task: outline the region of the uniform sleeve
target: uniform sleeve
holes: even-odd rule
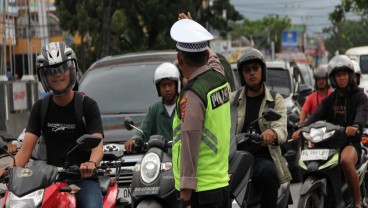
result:
[[[26,129],[26,133],[27,132],[31,133],[39,137],[41,134],[41,118],[40,120],[41,114],[41,100],[38,100],[33,106],[31,111]]]
[[[88,134],[100,133],[100,134],[104,135],[103,130],[102,121],[100,111],[97,102],[96,102],[92,99],[88,97],[85,97],[83,103],[84,106],[83,107],[84,115],[86,123],[86,129]]]
[[[181,126],[182,134],[182,144],[181,148],[180,169],[181,170],[180,177],[180,185],[181,189],[189,189],[194,190],[196,189],[197,181],[196,174],[198,161],[199,147],[201,138],[201,134],[203,127],[205,111],[204,105],[200,98],[192,91],[187,91],[184,95],[180,103],[180,109],[182,122]]]
[[[215,53],[210,49],[209,50],[209,57],[208,64],[209,68],[211,68],[219,72],[223,75],[225,75],[224,67],[222,65],[219,59]]]
[[[155,119],[156,111],[154,107],[152,106],[150,106],[148,111],[142,122],[142,123],[140,127],[144,134],[143,135],[140,131],[136,131],[133,137],[133,139],[139,138],[142,139],[147,142],[150,136],[154,134],[153,131],[153,126]]]

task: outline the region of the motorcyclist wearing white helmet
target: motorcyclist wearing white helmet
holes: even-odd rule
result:
[[[172,140],[172,125],[174,116],[174,112],[177,96],[181,88],[180,74],[178,69],[173,63],[165,62],[158,66],[155,72],[153,81],[155,86],[157,90],[158,96],[162,97],[162,100],[157,102],[150,106],[148,111],[140,127],[143,132],[143,135],[140,131],[136,131],[135,135],[129,140],[125,142],[124,146],[127,153],[131,153],[135,145],[136,138],[142,139],[148,142],[149,136],[157,134],[161,135],[168,140]]]
[[[352,61],[345,55],[337,55],[331,59],[328,65],[328,70],[329,80],[332,87],[336,90],[325,98],[314,113],[308,118],[302,126],[307,126],[319,120],[325,120],[328,122],[345,127],[345,133],[346,137],[342,138],[336,142],[340,144],[341,148],[340,155],[340,164],[344,173],[348,186],[352,193],[354,202],[354,208],[361,208],[361,201],[358,175],[354,165],[360,162],[361,148],[360,140],[363,127],[366,123],[367,119],[368,99],[358,87],[355,81],[354,68]],[[292,138],[297,139],[301,131],[299,130],[294,132]]]
[[[86,123],[85,127],[81,127],[75,116],[74,107],[74,102],[77,92],[72,90],[76,82],[77,70],[78,70],[77,61],[74,51],[63,42],[51,42],[43,47],[36,59],[36,68],[38,76],[46,92],[50,94],[48,108],[45,117],[41,119],[41,105],[43,100],[39,100],[33,105],[25,132],[23,143],[15,158],[16,166],[23,167],[27,164],[41,134],[45,140],[47,155],[47,163],[59,167],[63,167],[65,163],[65,155],[71,148],[77,144],[76,141],[79,137],[85,134],[90,134],[103,139],[103,130],[100,112],[97,103],[92,99],[87,96],[83,97],[83,113]],[[69,156],[68,164],[80,166],[81,179],[69,181],[81,188],[76,194],[77,202],[77,207],[102,207],[102,193],[97,178],[90,178],[95,172],[96,166],[101,162],[103,155],[103,143],[101,139],[100,144],[90,151],[77,150]],[[1,170],[1,176],[4,170]]]

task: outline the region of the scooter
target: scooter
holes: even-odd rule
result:
[[[340,137],[345,133],[344,128],[324,121],[319,121],[301,129],[300,136],[313,144],[314,145],[309,145],[302,151],[299,163],[300,166],[305,172],[303,176],[298,208],[312,207],[346,207],[353,202],[352,197],[339,164],[340,156],[339,152],[344,142]],[[367,149],[363,145],[362,148],[361,162],[357,165],[357,169],[360,185],[362,185],[368,164],[368,159]]]
[[[177,207],[177,198],[175,190],[174,179],[172,169],[172,165],[171,154],[168,152],[172,145],[172,141],[167,141],[162,135],[152,135],[147,142],[137,138],[134,149],[137,152],[145,152],[145,153],[141,161],[136,163],[133,174],[131,187],[132,197],[132,208],[161,208],[168,207],[173,208]],[[129,130],[136,129],[141,132],[140,128],[135,127],[132,120],[128,116],[124,121],[125,128]]]
[[[270,108],[265,111],[261,117],[252,122],[251,127],[247,133],[239,134],[235,136],[236,146],[237,150],[231,149],[232,154],[230,158],[229,170],[230,178],[229,186],[231,191],[232,196],[234,200],[232,207],[251,208],[256,208],[260,207],[260,196],[259,191],[256,186],[252,186],[252,181],[254,160],[254,156],[249,152],[242,150],[244,145],[261,145],[263,140],[260,135],[254,132],[252,128],[253,124],[260,119],[264,119],[268,121],[275,121],[281,118],[281,116],[278,112]],[[292,200],[290,192],[290,183],[288,182],[280,185],[278,192],[277,208],[286,208],[290,204],[292,204]],[[230,146],[234,148],[233,145]]]
[[[101,140],[100,138],[85,134],[76,141],[77,145],[72,148],[66,155],[66,161],[63,168],[49,165],[44,161],[37,160],[29,162],[25,168],[18,167],[6,168],[3,176],[0,181],[6,183],[8,189],[2,193],[1,197],[4,197],[4,199],[2,207],[67,207],[71,208],[76,207],[76,199],[75,195],[80,189],[77,185],[67,183],[62,179],[69,178],[80,178],[79,166],[69,164],[68,157],[75,149],[90,150],[98,146]],[[118,184],[115,182],[117,178],[111,178],[104,173],[110,169],[107,167],[98,167],[95,176],[99,180],[103,198],[103,208],[114,207],[119,204],[118,193]],[[119,170],[121,166],[121,159],[123,155],[118,155],[114,152],[104,154],[104,161],[114,161],[115,167]],[[15,164],[15,158],[6,151],[7,144],[0,140],[0,150],[3,156],[11,156]],[[118,170],[116,177],[119,177]]]

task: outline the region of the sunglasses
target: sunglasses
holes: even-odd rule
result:
[[[75,69],[75,64],[73,60],[69,60],[65,62],[57,65],[47,66],[46,66],[41,69],[43,74],[47,76],[53,76],[59,73],[64,73],[68,70]]]
[[[247,65],[243,67],[243,71],[246,73],[250,73],[252,71],[257,72],[261,67],[261,65],[256,63],[254,64]]]

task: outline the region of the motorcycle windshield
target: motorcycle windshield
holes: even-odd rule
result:
[[[21,197],[36,190],[45,188],[55,181],[58,172],[57,167],[49,165],[42,161],[34,161],[32,165],[26,168],[15,167],[10,170],[9,177],[9,184],[8,186],[10,191],[19,197]]]

